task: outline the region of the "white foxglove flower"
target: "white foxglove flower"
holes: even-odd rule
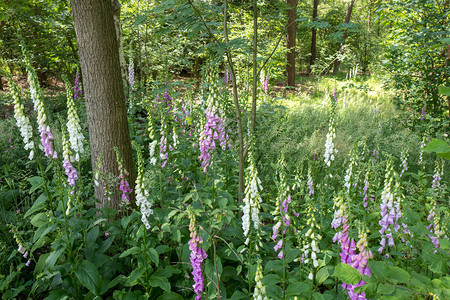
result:
[[[15,83],[11,79],[9,82],[13,99],[14,107],[14,114],[16,121],[16,123],[19,128],[22,137],[25,144],[25,150],[31,150],[29,155],[29,159],[32,160],[34,155],[34,143],[32,140],[33,132],[32,134],[32,129],[29,118],[25,115],[24,110],[24,106],[20,99],[20,94],[19,89]]]

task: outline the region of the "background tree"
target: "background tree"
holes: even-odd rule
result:
[[[333,73],[336,74],[339,70],[340,62],[340,57],[339,57],[342,52],[342,49],[344,45],[345,41],[347,37],[347,30],[348,29],[344,28],[342,39],[342,42],[339,44],[338,55],[334,63]],[[345,22],[344,20],[345,25],[349,24],[353,8],[354,2],[354,0],[351,0],[348,5],[345,17]]]
[[[134,184],[135,174],[123,89],[119,58],[119,50],[113,17],[113,11],[111,1],[80,0],[71,0],[75,31],[77,38],[86,104],[87,118],[89,129],[91,156],[91,162],[94,170],[100,156],[103,157],[100,169],[101,173],[117,178],[119,174],[115,151],[112,147],[117,147],[123,158],[125,168],[130,174],[127,179],[130,184]],[[101,200],[102,204],[106,204],[105,195],[105,182],[101,181],[101,184],[95,187],[95,197]],[[108,204],[115,209],[119,206],[119,197],[118,188],[113,188],[114,196]]]
[[[286,57],[287,61],[286,66],[287,82],[287,86],[295,87],[295,61],[296,53],[295,49],[296,45],[297,20],[297,0],[287,0],[287,4],[289,8],[287,11],[288,18],[287,19],[287,44],[286,42],[287,52]]]
[[[311,32],[312,32],[311,43],[311,52],[310,61],[308,67],[308,74],[311,73],[311,66],[313,66],[316,58],[316,40],[317,28],[313,25]],[[319,0],[313,0],[313,11],[312,20],[314,24],[317,21],[318,9]]]

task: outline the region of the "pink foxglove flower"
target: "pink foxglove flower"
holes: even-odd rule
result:
[[[205,125],[204,129],[201,133],[200,138],[200,150],[201,154],[199,158],[202,162],[202,167],[204,172],[207,173],[207,167],[209,166],[213,150],[220,146],[222,150],[226,150],[227,142],[229,138],[225,131],[224,124],[224,120],[217,114],[213,108],[208,108],[206,111],[206,115],[207,121]],[[218,145],[216,144],[216,140],[220,144]]]
[[[202,268],[202,263],[207,257],[206,251],[199,246],[203,243],[202,239],[198,234],[195,227],[195,216],[193,213],[189,213],[190,223],[189,227],[190,233],[189,248],[191,252],[190,255],[190,259],[193,269],[192,273],[194,282],[193,288],[196,295],[195,300],[201,300],[201,293],[203,292],[204,286]]]
[[[46,124],[47,120],[47,117],[45,112],[43,96],[39,83],[37,76],[26,53],[24,53],[26,70],[27,70],[30,95],[34,104],[34,108],[38,115],[38,129],[40,134],[41,140],[41,144],[40,148],[44,151],[46,157],[56,159],[57,157],[57,152],[53,148],[52,141],[54,138],[51,132],[50,127]]]

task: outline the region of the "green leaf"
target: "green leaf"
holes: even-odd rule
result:
[[[439,89],[439,93],[446,96],[450,96],[450,87],[448,87],[443,85],[438,87]]]
[[[395,287],[389,284],[382,284],[378,286],[377,293],[380,294],[385,295],[394,293],[395,289]]]
[[[59,290],[54,290],[43,300],[64,300],[69,298],[69,297],[66,290],[64,289],[57,289]]]
[[[443,158],[449,160],[450,160],[450,151],[446,151],[448,152],[443,152],[437,153],[437,156],[441,158]]]
[[[435,153],[447,152],[449,151],[449,147],[447,143],[444,141],[437,139],[432,139],[432,140],[424,149],[423,147],[423,151],[428,152],[437,152]]]
[[[316,275],[316,283],[319,285],[323,283],[329,276],[328,268],[326,267],[320,268]]]
[[[45,208],[47,199],[48,199],[47,195],[44,193],[42,193],[36,200],[31,208],[25,213],[24,218],[26,218],[35,212]]]
[[[399,267],[393,266],[389,266],[388,269],[388,274],[389,278],[401,283],[406,283],[410,280],[410,276],[408,272],[405,270]]]
[[[371,260],[368,265],[372,273],[376,276],[382,279],[386,277],[387,272],[387,268],[384,262]]]
[[[86,236],[87,244],[86,246],[91,246],[91,244],[95,243],[96,239],[98,238],[99,232],[99,226],[95,226],[88,232]]]
[[[54,231],[59,228],[57,224],[53,224],[53,225],[46,227],[48,226],[43,226],[38,228],[35,232],[35,233],[33,237],[33,243],[34,243],[39,240],[40,240],[44,237],[49,233]]]
[[[31,224],[36,227],[41,227],[48,224],[49,222],[49,221],[45,213],[38,213],[30,220]]]
[[[286,254],[285,259],[286,263],[289,263],[293,261],[297,258],[300,252],[300,249],[296,248],[287,247],[285,248]]]
[[[446,261],[439,257],[435,259],[434,259],[430,265],[427,267],[434,273],[441,274],[445,271],[444,264],[447,264]]]
[[[220,208],[224,209],[226,206],[228,202],[229,201],[225,198],[221,198],[218,200],[218,204]]]
[[[90,262],[84,259],[78,266],[77,270],[75,272],[76,276],[82,285],[91,291],[94,295],[98,295],[101,288],[101,277],[96,267]]]
[[[29,183],[30,181],[31,187],[29,192],[30,194],[32,193],[37,189],[43,186],[44,182],[43,178],[39,176],[35,176],[28,179]]]
[[[115,237],[111,236],[109,237],[103,242],[98,251],[100,253],[104,253],[111,245],[114,240],[114,238]]]
[[[176,293],[172,292],[164,292],[162,296],[158,297],[158,300],[181,300],[185,299],[180,295]]]
[[[165,291],[169,292],[171,288],[170,284],[167,278],[153,275],[153,276],[150,277],[150,286],[155,287],[159,287]]]
[[[230,300],[237,300],[244,299],[248,299],[248,296],[242,292],[240,291],[235,291],[231,297]]]
[[[154,248],[150,248],[149,250],[148,248],[148,253],[150,257],[150,258],[155,265],[158,266],[159,264],[159,257],[158,253]]]
[[[63,248],[59,248],[59,249],[52,252],[51,252],[46,261],[45,264],[46,267],[50,268],[54,266],[57,260],[62,254],[65,251],[66,247],[66,246],[61,247]]]
[[[338,277],[339,280],[348,284],[354,285],[360,282],[361,278],[361,276],[360,272],[356,269],[347,264],[343,263],[339,263],[336,267],[335,269],[334,276]]]
[[[127,281],[127,277],[122,274],[113,279],[113,280],[108,283],[107,290],[114,287],[115,286],[120,283],[120,284],[125,285],[123,284]]]
[[[281,281],[281,279],[279,275],[275,274],[268,274],[264,276],[263,277],[261,280],[264,286],[265,285],[276,285],[280,283]]]
[[[289,286],[287,288],[286,295],[288,299],[292,298],[295,296],[300,296],[304,294],[309,292],[310,288],[311,288],[310,285],[304,282],[296,282],[289,284]]]
[[[145,268],[141,266],[136,269],[135,269],[132,271],[124,285],[127,286],[131,286],[135,285],[138,279],[144,274],[145,270]]]
[[[141,252],[141,249],[139,247],[135,246],[123,252],[119,257],[119,258],[123,258],[129,256],[129,255],[133,255],[137,254]]]
[[[47,259],[50,254],[51,253],[46,253],[41,255],[40,255],[39,259],[36,265],[34,270],[34,274],[35,276],[42,272],[44,270],[45,264]]]
[[[449,249],[450,245],[450,240],[448,239],[443,238],[445,239],[440,239],[439,242],[439,244],[443,250],[445,250]]]

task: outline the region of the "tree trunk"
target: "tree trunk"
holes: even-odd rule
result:
[[[315,62],[316,56],[316,38],[317,30],[314,26],[312,29],[311,49],[310,63],[308,69],[308,74],[312,73],[311,72],[311,66],[313,66]],[[319,0],[313,0],[313,22],[315,22],[317,18],[318,12],[318,8]]]
[[[113,147],[117,147],[123,158],[124,167],[130,174],[125,178],[132,187],[136,179],[127,119],[119,57],[119,48],[117,40],[113,16],[113,8],[110,0],[71,0],[72,10],[80,60],[81,71],[83,75],[83,83],[90,140],[91,162],[95,173],[97,161],[101,155],[103,156],[100,170],[101,174],[117,179],[119,175],[118,165]],[[109,190],[113,192],[111,199],[105,197],[105,178],[99,178],[100,184],[95,187],[95,197],[101,201],[100,207],[107,205],[113,208],[119,208],[120,197],[117,180],[111,187],[112,182],[108,182]]]
[[[348,6],[345,18],[345,24],[348,24],[350,21],[352,11],[354,3],[354,0],[351,0]],[[344,44],[347,37],[347,30],[344,30],[343,37],[343,41],[339,46],[338,53],[341,54],[342,52],[342,48]],[[337,74],[339,70],[340,62],[339,58],[337,58],[334,63],[333,74]]]
[[[287,0],[287,5],[291,8],[286,12],[288,13],[287,28],[287,63],[286,67],[287,79],[287,86],[295,88],[295,55],[296,37],[297,21],[296,23],[297,15],[297,0]]]
[[[120,12],[121,6],[118,0],[111,0],[113,9],[113,16],[115,28],[116,36],[118,43],[118,48],[120,65],[122,80],[126,86],[127,82],[127,68],[124,56],[124,50],[122,40],[122,29],[120,21]]]

